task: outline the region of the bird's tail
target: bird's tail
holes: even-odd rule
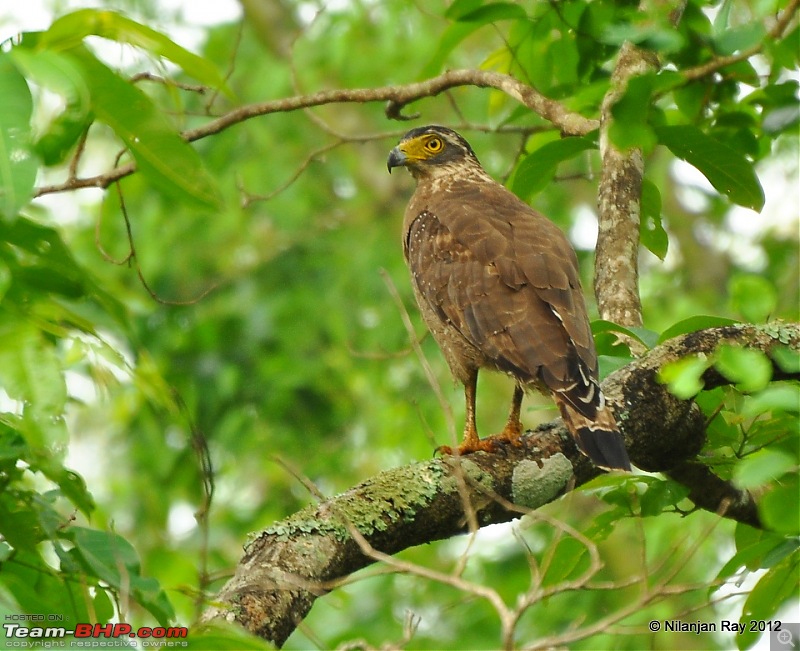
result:
[[[594,420],[579,411],[558,392],[554,392],[554,399],[558,406],[565,424],[573,437],[577,446],[595,465],[609,470],[618,469],[630,471],[631,465],[621,432],[619,430],[611,412],[602,402],[598,405]]]

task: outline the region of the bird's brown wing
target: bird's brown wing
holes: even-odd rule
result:
[[[509,373],[524,383],[537,383],[560,395],[588,418],[594,418],[598,407],[596,377],[597,362],[578,275],[576,257],[562,231],[497,183],[488,182],[455,183],[428,196],[414,196],[405,242],[407,258],[419,293],[437,315],[480,351],[498,369]]]

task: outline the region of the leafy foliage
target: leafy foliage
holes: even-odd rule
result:
[[[264,115],[189,144],[186,132],[233,108],[322,88],[367,87],[418,80],[453,67],[482,67],[512,74],[573,110],[596,120],[622,43],[630,41],[660,60],[659,70],[632,79],[613,108],[612,141],[620,148],[641,147],[647,159],[642,214],[642,292],[646,328],[632,329],[597,320],[594,329],[604,374],[632,359],[618,333],[649,347],[681,333],[743,321],[763,324],[781,342],[780,318],[798,318],[798,239],[796,219],[785,221],[780,194],[774,180],[785,167],[796,175],[798,30],[795,18],[780,35],[769,33],[789,3],[688,2],[676,28],[666,6],[643,14],[634,3],[574,0],[554,3],[457,1],[450,3],[361,2],[307,16],[311,3],[276,3],[269,17],[248,9],[241,23],[207,27],[201,55],[177,44],[164,28],[157,2],[113,3],[120,11],[81,8],[9,43],[0,51],[0,399],[0,607],[4,612],[64,615],[74,621],[193,622],[239,555],[246,533],[296,511],[310,499],[286,467],[295,468],[327,494],[342,490],[381,469],[426,456],[447,434],[448,418],[428,384],[387,285],[413,303],[396,234],[410,183],[384,177],[385,153],[404,128],[388,125],[379,105],[335,105]],[[694,398],[708,418],[708,441],[699,458],[720,476],[757,493],[764,531],[693,511],[684,486],[662,476],[602,477],[509,529],[480,531],[472,548],[457,539],[405,552],[399,557],[411,565],[456,568],[468,556],[463,584],[429,581],[411,573],[376,574],[333,592],[321,602],[287,647],[395,640],[411,648],[482,648],[547,641],[584,648],[728,648],[733,640],[682,634],[654,638],[645,630],[649,619],[774,619],[798,593],[798,384],[771,379],[772,365],[797,373],[797,350],[777,347],[772,360],[742,348],[721,347],[711,359],[688,358],[662,370],[663,379],[679,397]],[[564,140],[550,124],[501,92],[462,87],[417,105],[426,122],[444,122],[465,131],[487,169],[582,242],[600,167],[596,134]],[[481,429],[496,429],[510,389],[505,378],[481,377]],[[263,648],[262,642],[223,627],[191,635],[196,648]],[[138,173],[97,181],[106,191],[89,195],[69,182],[133,164]],[[450,403],[461,405],[429,337],[421,344]],[[527,425],[553,417],[552,406],[532,398]],[[719,372],[731,385],[706,391],[703,376]],[[503,641],[503,612],[518,614],[511,639]],[[731,588],[754,576],[734,606]],[[587,288],[590,255],[579,251]],[[741,649],[757,641],[750,634],[735,637]],[[424,330],[412,311],[415,337]]]

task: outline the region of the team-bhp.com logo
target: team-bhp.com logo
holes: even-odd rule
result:
[[[147,639],[165,639],[186,638],[188,634],[188,627],[142,627],[135,629],[129,624],[121,623],[103,625],[99,624],[79,623],[74,628],[69,630],[65,627],[45,627],[39,626],[27,627],[19,624],[5,623],[3,626],[7,639],[31,638],[52,639],[58,639],[70,636],[77,638],[119,638],[123,637]]]

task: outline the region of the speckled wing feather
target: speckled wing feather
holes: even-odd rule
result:
[[[594,398],[597,361],[580,286],[575,255],[565,236],[557,227],[503,187],[488,178],[480,183],[454,180],[429,194],[418,191],[409,207],[406,241],[407,257],[420,297],[464,338],[483,353],[489,365],[513,375],[524,383],[533,383],[557,393],[588,419],[595,418],[598,403]]]

